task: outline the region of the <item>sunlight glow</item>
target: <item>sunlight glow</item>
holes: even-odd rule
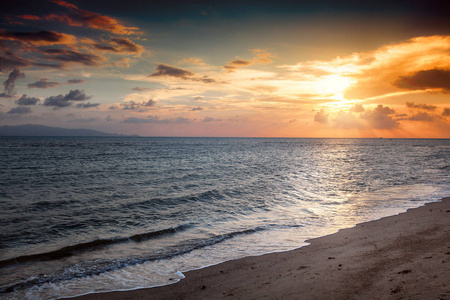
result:
[[[336,74],[324,76],[318,80],[315,87],[317,92],[325,94],[331,94],[334,99],[339,100],[346,100],[344,97],[344,91],[352,85],[355,81],[354,79]]]

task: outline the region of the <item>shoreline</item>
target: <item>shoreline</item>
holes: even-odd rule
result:
[[[432,202],[399,214],[359,224],[351,228],[342,229],[333,234],[308,240],[309,245],[289,251],[242,258],[183,273],[185,278],[173,284],[149,288],[101,293],[92,293],[67,299],[89,300],[116,299],[296,299],[378,299],[450,299],[450,224],[450,196],[437,202]]]

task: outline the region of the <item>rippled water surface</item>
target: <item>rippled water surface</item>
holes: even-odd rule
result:
[[[146,138],[24,138],[2,137],[0,141],[0,229],[0,297],[7,299],[38,298],[50,299],[92,292],[153,286],[171,283],[182,277],[181,272],[240,257],[293,249],[305,245],[305,239],[331,233],[357,223],[395,214],[450,195],[450,140],[344,139]]]

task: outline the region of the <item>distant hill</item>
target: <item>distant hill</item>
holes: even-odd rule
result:
[[[106,133],[98,131],[87,129],[70,129],[55,127],[51,127],[40,125],[25,124],[27,125],[11,126],[0,126],[0,136],[121,136],[118,134]]]

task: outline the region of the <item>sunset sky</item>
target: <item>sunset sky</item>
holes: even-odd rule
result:
[[[353,137],[450,138],[450,0],[411,1],[234,1],[164,1],[112,0],[108,1],[76,0],[1,0],[0,5],[0,81],[0,125],[37,124],[70,128],[86,128],[109,132],[147,136],[244,136],[267,137]]]

